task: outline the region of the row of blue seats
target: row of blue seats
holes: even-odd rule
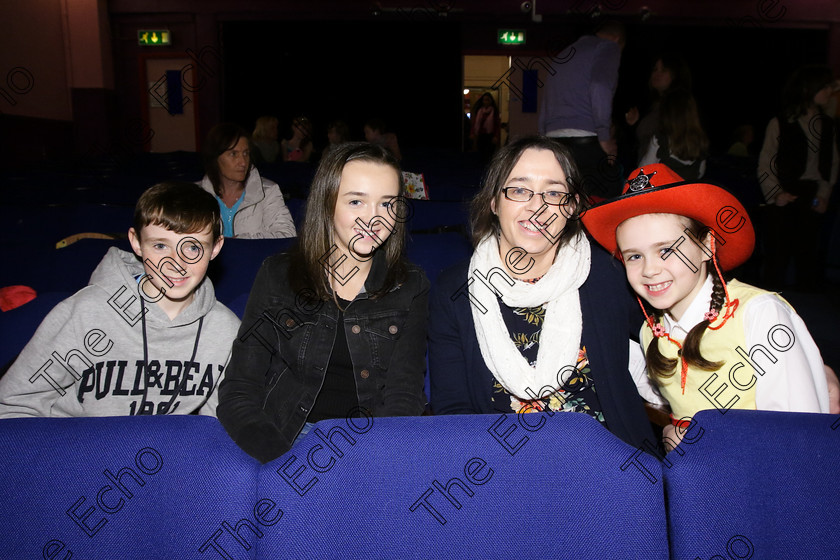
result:
[[[193,152],[175,152],[163,154],[115,154],[57,162],[44,162],[30,168],[0,170],[0,193],[3,204],[27,205],[48,203],[55,204],[71,204],[75,203],[133,205],[141,193],[151,185],[166,180],[198,181],[204,174],[200,156]],[[461,154],[438,151],[419,151],[407,157],[403,164],[404,170],[424,174],[434,199],[459,201],[470,197],[479,185],[483,169],[482,162],[472,154]],[[287,197],[305,198],[317,167],[316,163],[288,162],[258,164],[261,175],[279,184]]]
[[[55,246],[58,241],[72,235],[84,232],[113,233],[124,235],[133,222],[134,203],[124,205],[100,204],[85,203],[37,205],[5,204],[0,206],[0,248],[6,246],[39,248]],[[409,231],[426,232],[443,228],[466,228],[468,221],[468,204],[462,201],[415,200],[410,198],[396,210],[395,217],[405,222]],[[290,198],[286,202],[299,228],[302,223],[306,200],[298,198]]]
[[[357,558],[387,559],[512,558],[623,558],[666,559],[835,558],[840,541],[837,523],[840,506],[840,416],[732,410],[723,415],[713,410],[699,413],[683,444],[661,461],[618,440],[591,417],[581,414],[474,415],[407,418],[353,418],[323,421],[285,455],[263,466],[239,450],[214,418],[191,416],[0,420],[0,471],[5,474],[0,490],[0,558],[180,559]]]
[[[55,304],[87,285],[92,272],[109,248],[114,245],[129,252],[128,240],[83,239],[63,249],[45,248],[43,252],[33,255],[27,246],[3,247],[1,252],[6,265],[0,275],[0,285],[25,285],[34,288],[39,295],[36,299],[18,308],[0,314],[0,338],[3,342],[0,352],[0,367],[14,358],[29,340],[40,322]],[[230,239],[208,269],[208,276],[213,282],[217,298],[241,317],[254,279],[263,260],[270,255],[286,250],[293,243],[293,239],[248,240]],[[471,255],[471,247],[465,236],[455,232],[410,234],[406,251],[410,260],[423,267],[431,281],[435,281],[440,271]]]

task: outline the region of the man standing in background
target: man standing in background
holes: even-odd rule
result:
[[[600,26],[595,35],[585,35],[561,52],[556,58],[565,62],[553,64],[554,73],[546,77],[539,116],[539,133],[556,139],[570,149],[583,177],[585,192],[596,197],[607,198],[618,195],[622,183],[619,170],[614,163],[617,153],[616,142],[611,131],[611,118],[613,98],[617,84],[620,59],[626,36],[625,28],[620,22],[610,21]]]

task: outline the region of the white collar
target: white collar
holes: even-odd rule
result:
[[[677,322],[668,312],[664,313],[664,325],[668,333],[674,338],[678,340],[684,340],[690,330],[695,326],[704,320],[706,312],[708,312],[713,290],[713,282],[710,274],[707,277],[702,287],[684,313],[681,319]]]

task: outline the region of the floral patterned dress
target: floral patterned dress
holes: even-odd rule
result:
[[[548,411],[570,411],[588,414],[598,420],[602,425],[607,426],[595,387],[595,383],[587,357],[586,348],[584,345],[578,353],[576,371],[558,391],[541,399],[529,400],[521,400],[511,394],[495,379],[492,393],[493,405],[496,410],[507,413],[514,412],[518,413]],[[543,306],[528,308],[510,308],[499,299],[500,309],[511,337],[523,356],[534,366],[537,358],[540,341],[540,335],[545,316],[545,310]],[[558,363],[558,372],[562,366]]]

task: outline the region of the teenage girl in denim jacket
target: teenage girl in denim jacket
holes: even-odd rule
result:
[[[282,454],[319,419],[339,418],[420,415],[425,407],[424,382],[429,283],[422,269],[404,260],[405,208],[404,187],[398,165],[388,150],[370,144],[353,142],[333,149],[321,162],[313,182],[298,245],[288,253],[272,256],[263,263],[253,286],[242,323],[220,391],[218,417],[236,443],[254,457],[266,463]]]

